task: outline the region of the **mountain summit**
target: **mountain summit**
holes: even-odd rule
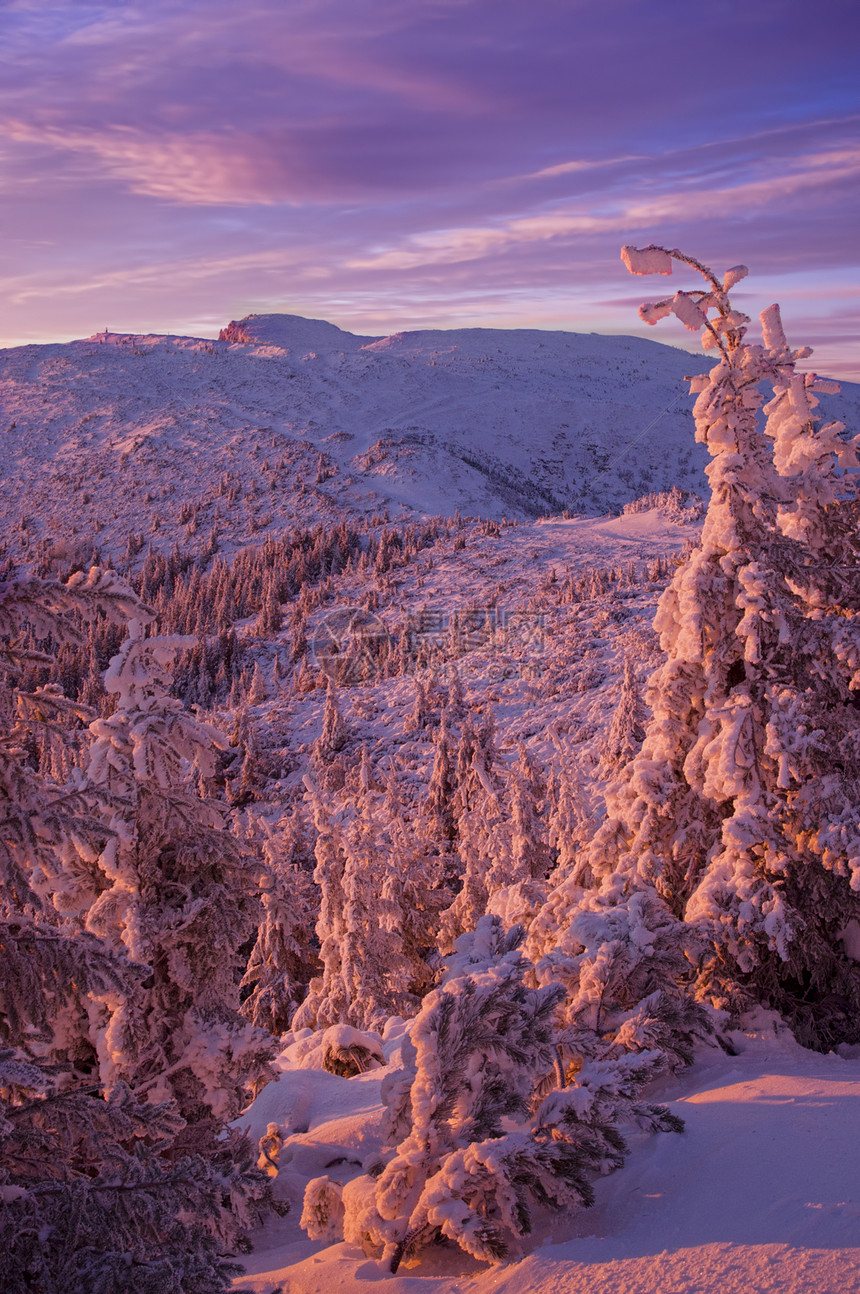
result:
[[[379,339],[352,334],[327,321],[308,319],[301,316],[286,314],[252,314],[238,321],[232,321],[219,332],[219,341],[242,344],[272,345],[287,352],[310,349],[352,351]]]

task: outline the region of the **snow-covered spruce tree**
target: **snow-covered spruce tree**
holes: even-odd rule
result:
[[[574,1088],[553,1092],[542,1101],[535,1094],[556,1058],[553,1017],[564,991],[558,984],[536,989],[525,986],[530,964],[515,950],[523,928],[505,934],[497,917],[482,917],[475,931],[460,937],[441,986],[426,997],[404,1046],[404,1067],[384,1081],[390,1141],[397,1144],[362,1176],[342,1186],[324,1177],[308,1184],[302,1223],[311,1235],[331,1239],[338,1237],[382,1255],[390,1270],[441,1235],[481,1260],[503,1259],[530,1229],[534,1208],[565,1209],[593,1203],[592,1177],[620,1166],[627,1150],[616,1125],[624,1117],[648,1127],[680,1130],[680,1122],[662,1108],[640,1101],[641,1088],[659,1072],[664,1061],[659,1050],[584,1067]]]
[[[0,585],[0,647],[3,673],[0,699],[5,714],[18,705],[17,721],[0,738],[0,1029],[0,1286],[10,1294],[102,1291],[107,1294],[212,1294],[227,1289],[238,1267],[222,1257],[241,1224],[256,1221],[255,1197],[263,1196],[237,1155],[222,1148],[206,1159],[181,1151],[184,1122],[173,1105],[139,1101],[122,1082],[109,1081],[119,1059],[134,1053],[130,1005],[150,971],[81,929],[74,915],[99,887],[94,861],[105,842],[105,799],[78,774],[64,787],[33,771],[22,754],[28,732],[52,730],[58,717],[67,723],[70,709],[54,688],[23,695],[14,682],[35,654],[20,647],[19,632],[24,625],[46,642],[80,641],[80,623],[101,613],[119,622],[146,610],[114,572],[94,569],[66,583],[15,577]],[[222,1205],[244,1175],[240,1217],[225,1230]],[[69,728],[55,727],[55,739],[69,738]]]
[[[412,969],[404,951],[403,918],[399,883],[405,862],[397,850],[398,838],[390,827],[386,794],[373,786],[372,771],[366,750],[362,750],[356,811],[347,822],[345,832],[346,863],[344,871],[344,921],[345,931],[343,965],[350,998],[349,1022],[359,1028],[378,1029],[390,1015],[411,1015],[417,1002],[409,990]]]
[[[504,822],[507,847],[500,849],[487,874],[488,911],[500,917],[506,929],[518,924],[528,925],[542,906],[547,896],[547,876],[552,863],[552,856],[542,815],[547,791],[546,782],[534,758],[520,742],[516,762],[506,775],[506,796],[508,807]]]
[[[509,769],[496,760],[491,719],[478,726],[465,722],[458,747],[455,788],[450,798],[450,819],[458,868],[451,878],[456,894],[440,921],[439,950],[449,954],[460,934],[475,928],[478,920],[489,911],[499,916],[506,926],[530,920],[546,898],[546,880],[553,858],[544,817],[547,788],[543,773],[521,743],[515,764]],[[433,767],[436,776],[439,759]]]
[[[457,938],[463,933],[474,929],[479,919],[487,913],[489,872],[493,869],[497,878],[510,875],[513,866],[509,825],[503,806],[501,782],[494,767],[495,759],[492,722],[486,720],[476,728],[468,719],[463,725],[457,751],[456,786],[453,803],[456,831],[456,848],[459,861],[459,888],[452,902],[440,919],[439,950],[446,954],[452,951]]]
[[[386,831],[395,863],[391,877],[391,894],[399,914],[397,926],[402,942],[402,951],[409,964],[408,990],[417,1001],[434,981],[440,918],[451,899],[451,887],[448,880],[450,857],[429,841],[422,830],[421,805],[416,805],[407,787],[389,772],[384,781],[384,807]]]
[[[113,715],[90,724],[94,739],[88,773],[91,781],[114,798],[116,806],[109,824],[112,835],[97,861],[108,885],[89,909],[86,927],[152,970],[136,1000],[136,1048],[118,1060],[115,1077],[158,1100],[174,1098],[200,1141],[207,1119],[214,1131],[234,1117],[271,1076],[272,1037],[241,1019],[238,1010],[239,949],[260,915],[253,893],[252,863],[226,828],[221,809],[195,794],[195,778],[212,776],[215,751],[228,745],[220,732],[194,718],[168,691],[175,656],[195,640],[177,636],[144,638],[142,624],[132,620],[127,639],[105,673],[105,688],[118,699]]]
[[[600,755],[599,772],[603,778],[609,779],[628,764],[640,746],[644,735],[645,712],[631,656],[625,656],[622,684],[616,708]]]
[[[317,925],[323,976],[311,981],[308,996],[294,1017],[293,1027],[323,1027],[343,1022],[361,1029],[377,1029],[393,1014],[410,1015],[418,1002],[412,986],[429,982],[429,971],[420,965],[420,952],[406,940],[410,924],[405,908],[415,881],[410,875],[417,860],[398,819],[397,806],[387,790],[377,787],[367,754],[363,751],[355,790],[338,792],[335,806],[326,805],[310,779],[306,779],[318,832],[314,878],[320,887],[320,914]]]
[[[557,945],[561,931],[569,925],[570,913],[578,906],[584,892],[592,878],[586,862],[587,847],[593,834],[593,826],[585,809],[583,788],[572,767],[566,761],[559,769],[551,768],[547,784],[547,839],[554,865],[546,881],[546,895],[543,903],[527,922],[527,938],[524,946],[528,957],[534,962]]]
[[[323,767],[337,753],[342,750],[349,737],[349,728],[339,709],[336,686],[330,677],[327,682],[322,731],[314,747],[315,762]]]
[[[313,935],[318,906],[317,892],[307,867],[301,865],[309,848],[304,824],[297,812],[279,823],[276,832],[261,819],[256,826],[262,834],[265,869],[259,880],[263,916],[240,988],[243,997],[241,1013],[252,1023],[277,1036],[289,1029],[291,1017],[307,992],[307,986],[319,967],[313,948]]]
[[[326,802],[314,782],[307,775],[304,779],[316,834],[314,879],[319,891],[319,906],[316,928],[322,974],[311,979],[306,997],[296,1012],[292,1022],[293,1028],[324,1028],[348,1019],[349,998],[343,972],[344,910],[345,905],[343,883],[345,859],[341,825],[347,811],[345,806],[336,810]]]
[[[720,356],[709,374],[694,378],[696,438],[708,448],[711,497],[700,543],[661,598],[655,622],[667,660],[650,679],[647,696],[652,712],[641,749],[608,795],[608,818],[595,839],[590,864],[604,878],[620,871],[627,886],[654,885],[673,911],[708,937],[710,950],[701,967],[700,987],[728,1006],[758,1000],[785,1013],[805,1043],[823,1046],[860,1037],[860,964],[849,956],[844,935],[860,917],[860,833],[857,828],[860,763],[860,581],[854,512],[856,443],[843,439],[840,424],[817,425],[815,391],[834,387],[795,368],[809,352],[787,347],[776,306],[763,312],[764,346],[745,341],[747,317],[732,306],[728,292],[748,271],[736,266],[720,280],[706,267],[674,250],[625,248],[623,256],[632,273],[671,273],[673,260],[698,271],[705,287],[645,305],[639,313],[650,323],[673,312]],[[761,423],[762,382],[774,392]]]
[[[455,789],[454,768],[451,756],[450,735],[447,719],[447,711],[443,708],[439,726],[433,737],[435,751],[431,774],[423,807],[423,817],[428,843],[432,843],[438,852],[449,856],[452,843],[456,837],[456,827],[453,803]]]
[[[58,743],[71,741],[73,719],[84,725],[93,713],[64,697],[55,684],[25,692],[17,682],[34,664],[50,669],[53,656],[22,646],[30,635],[58,650],[64,643],[83,644],[87,622],[101,615],[124,625],[129,614],[147,614],[131,589],[113,572],[92,568],[86,576],[79,571],[67,583],[21,576],[0,583],[0,708],[7,718],[0,736],[0,914],[7,947],[24,931],[30,931],[34,980],[21,980],[21,992],[32,999],[25,1005],[16,1001],[12,983],[5,996],[6,1042],[31,1034],[26,1053],[32,1060],[55,1067],[66,1082],[110,1083],[109,1064],[105,1065],[105,1038],[109,1034],[115,1054],[128,1046],[127,986],[137,984],[125,957],[96,956],[94,940],[89,946],[94,965],[101,966],[100,990],[72,992],[61,977],[51,996],[51,1011],[42,999],[55,969],[46,969],[41,954],[71,968],[79,960],[70,941],[81,935],[76,917],[104,887],[93,861],[105,844],[105,798],[73,767],[63,785],[34,769],[29,754],[35,735]]]

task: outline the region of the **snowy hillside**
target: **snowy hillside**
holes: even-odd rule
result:
[[[394,764],[420,787],[429,779],[434,753],[432,715],[455,670],[470,710],[493,712],[499,746],[509,761],[520,741],[542,762],[580,764],[592,777],[616,702],[626,650],[643,681],[657,660],[657,638],[651,627],[657,600],[677,554],[698,537],[697,524],[676,524],[655,508],[609,520],[547,518],[532,523],[501,526],[497,535],[473,524],[452,532],[388,575],[369,627],[393,646],[406,634],[413,657],[402,672],[341,673],[339,701],[348,729],[343,754],[352,761],[364,745],[377,763]],[[258,774],[255,798],[273,814],[284,797],[303,796],[303,780],[323,728],[325,673],[335,662],[322,654],[339,609],[365,606],[369,583],[363,574],[347,571],[329,581],[329,597],[309,613],[303,629],[309,690],[292,691],[279,682],[289,660],[295,626],[285,624],[278,633],[260,638],[251,622],[238,628],[245,659],[257,663],[265,681],[260,698],[245,713],[256,735]],[[414,714],[423,687],[429,687],[427,721],[415,724]],[[420,664],[422,650],[433,652],[428,663]],[[218,717],[226,727],[232,721],[229,711]]]
[[[223,329],[222,340],[105,334],[65,345],[25,346],[0,355],[0,510],[16,550],[37,538],[63,539],[88,556],[94,544],[116,556],[145,542],[233,548],[295,525],[352,512],[372,515],[388,507],[392,517],[417,513],[525,518],[555,512],[602,513],[654,489],[703,487],[704,450],[693,442],[684,374],[703,369],[707,361],[658,343],[629,338],[521,330],[477,329],[408,333],[378,339],[354,336],[326,323],[285,315],[253,316]],[[829,408],[858,407],[856,387],[830,399]]]

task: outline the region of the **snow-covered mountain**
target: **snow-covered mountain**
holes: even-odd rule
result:
[[[558,1288],[677,1294],[852,1294],[858,1286],[856,1147],[845,1113],[860,1091],[856,1001],[816,1054],[801,1049],[771,1009],[747,1013],[716,1047],[698,1011],[685,1015],[689,983],[674,916],[653,931],[641,892],[605,906],[595,893],[597,845],[629,786],[663,796],[672,764],[634,753],[644,732],[696,732],[695,696],[716,698],[699,729],[707,736],[736,709],[744,726],[753,691],[784,706],[773,725],[749,725],[783,745],[799,785],[828,787],[825,816],[857,747],[851,660],[854,597],[831,558],[854,553],[833,508],[817,533],[827,561],[808,568],[755,503],[774,479],[748,455],[742,530],[712,504],[705,544],[693,554],[699,513],[660,488],[704,485],[683,376],[709,361],[636,339],[477,330],[367,338],[288,315],[232,322],[219,341],[112,335],[1,356],[0,497],[7,546],[29,571],[66,574],[95,548],[114,556],[157,617],[157,638],[124,637],[123,616],[145,611],[108,571],[75,572],[66,591],[15,578],[3,582],[0,610],[22,633],[0,678],[0,709],[19,718],[0,746],[0,795],[29,827],[12,838],[14,866],[53,889],[44,910],[88,994],[85,960],[124,946],[141,909],[127,878],[151,868],[147,955],[167,984],[147,1054],[132,1034],[107,1053],[104,990],[75,1016],[63,997],[48,1078],[69,1073],[69,1038],[120,1065],[145,1093],[170,1080],[225,1122],[257,1091],[237,1122],[257,1142],[280,1209],[254,1230],[243,1289],[311,1294],[381,1282],[391,1294],[545,1294]],[[94,1182],[90,1132],[71,1150],[43,1139],[45,1168],[7,1137],[0,1204],[46,1224],[9,1225],[5,1272],[64,1265],[66,1202],[55,1204],[56,1162],[84,1163],[80,1200],[119,1188],[161,1194],[181,1143],[158,1142],[126,1165],[124,1107],[111,1101],[102,1181]],[[551,1062],[540,1034],[517,1027],[475,1043],[477,1013],[444,1036],[429,987],[459,982],[453,1009],[506,982],[509,996],[484,999],[503,1022],[538,995],[484,924],[476,960],[445,961],[460,925],[468,942],[482,909],[507,927],[529,924],[529,962],[558,974],[584,1044],[564,1024]],[[533,1197],[528,1237],[516,1217],[505,1267],[463,1241],[462,1164],[514,1164],[524,1193],[555,1136],[569,1144],[596,1191]],[[407,1255],[367,1244],[360,1208],[398,1155],[462,1229]],[[199,1263],[198,1293],[214,1291],[214,1240],[183,1172],[163,1216],[199,1228],[145,1239],[147,1260]],[[851,989],[859,956],[853,894],[838,911],[823,868],[829,928],[807,902],[798,925]],[[409,1099],[414,1122],[449,1108],[460,1127],[430,1164],[431,1137],[385,1121],[382,1083]],[[714,646],[663,611],[660,640],[653,628],[656,604],[675,568],[687,626],[723,616]],[[89,1220],[100,1281],[125,1215],[112,1205]],[[777,445],[781,464],[811,460],[801,404]],[[663,849],[674,860],[693,801],[665,800]],[[770,746],[748,759],[789,821]],[[403,1039],[418,1011],[429,1058],[420,1080]],[[261,1087],[266,1038],[253,1042],[251,1025],[280,1037],[275,1080]],[[455,511],[492,516],[389,527],[372,520]],[[225,1140],[196,1150],[222,1197]],[[50,1037],[38,1013],[15,1040],[34,1083],[30,1040]],[[94,1106],[79,1085],[58,1091],[86,1130]],[[769,662],[740,660],[740,609]],[[858,387],[825,403],[857,430]],[[461,1112],[488,1077],[484,1131]],[[856,783],[847,779],[838,838],[856,822]],[[27,946],[28,965],[44,966],[48,1020],[58,973]],[[76,816],[82,784],[110,827]],[[712,787],[742,764],[727,739]],[[641,1063],[649,1103],[632,1107],[626,1094]],[[25,919],[13,899],[9,943],[24,947]],[[790,861],[795,843],[774,811],[771,830]],[[847,999],[829,989],[813,1002],[818,1019]],[[699,818],[717,836],[732,800]],[[772,607],[803,650],[774,639]],[[794,493],[808,504],[820,480],[811,468]],[[78,633],[74,608],[110,610]],[[607,1175],[624,1157],[611,1131],[625,1123],[628,1167]],[[671,706],[652,679],[681,680]],[[646,493],[618,516],[589,515]],[[127,810],[125,843],[113,850],[114,825]],[[462,1038],[454,1065],[431,1067]],[[804,797],[803,839],[817,807]],[[129,1002],[152,990],[128,979]],[[140,781],[155,810],[141,815]],[[806,682],[810,642],[818,681]]]
[[[703,369],[707,360],[655,342],[632,338],[522,330],[473,329],[403,333],[381,338],[355,336],[328,323],[286,315],[261,315],[229,324],[217,342],[183,337],[104,334],[72,343],[14,348],[0,355],[0,512],[9,528],[24,525],[30,537],[54,538],[117,553],[135,536],[203,546],[215,531],[221,547],[235,547],[295,524],[354,512],[408,515],[415,513],[526,517],[555,512],[602,513],[651,490],[703,487],[704,450],[694,443],[684,374]],[[857,420],[860,387],[847,385],[827,410]]]

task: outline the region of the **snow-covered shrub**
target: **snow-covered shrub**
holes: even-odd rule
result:
[[[325,1176],[311,1179],[306,1186],[303,1199],[303,1209],[300,1225],[312,1239],[333,1242],[343,1238],[344,1208],[342,1197],[342,1185]]]
[[[375,1033],[357,1030],[348,1025],[340,1024],[325,1029],[322,1038],[322,1067],[331,1073],[344,1077],[350,1077],[385,1065],[381,1036]]]
[[[631,892],[605,885],[598,891],[579,892],[566,920],[558,922],[556,944],[536,963],[538,982],[563,985],[566,993],[559,1023],[560,1054],[575,1072],[587,1060],[612,1060],[627,1052],[660,1050],[665,1068],[677,1069],[691,1062],[696,1041],[719,1039],[719,1018],[705,1005],[695,1000],[688,988],[702,940],[697,931],[675,917],[652,888],[644,886]]]
[[[387,1077],[383,1086],[389,1139],[396,1147],[345,1187],[318,1178],[308,1187],[304,1225],[316,1235],[334,1235],[343,1209],[343,1237],[371,1253],[382,1253],[390,1269],[440,1235],[482,1260],[499,1261],[530,1231],[535,1208],[562,1209],[589,1205],[594,1199],[589,1179],[622,1163],[626,1147],[615,1125],[618,1117],[631,1117],[651,1127],[679,1127],[667,1112],[639,1100],[640,1090],[664,1065],[659,1051],[588,1066],[582,1086],[540,1101],[536,1095],[555,1066],[557,1051],[553,1020],[565,990],[558,984],[529,989],[525,980],[533,969],[516,948],[523,929],[505,934],[497,917],[483,917],[474,932],[460,937],[441,986],[426,997],[403,1045],[404,1068]]]
[[[668,520],[680,525],[692,524],[702,519],[706,510],[705,502],[699,495],[676,486],[667,491],[653,491],[623,505],[621,515],[632,515],[655,509]]]
[[[280,1154],[284,1145],[284,1134],[280,1126],[275,1122],[268,1122],[266,1132],[259,1140],[259,1154],[256,1166],[270,1177],[276,1177],[278,1173]]]
[[[356,1029],[346,1024],[336,1024],[322,1030],[300,1028],[285,1035],[282,1040],[285,1045],[280,1055],[281,1062],[291,1069],[324,1069],[341,1077],[349,1077],[382,1067],[386,1064],[381,1035],[373,1031]]]

